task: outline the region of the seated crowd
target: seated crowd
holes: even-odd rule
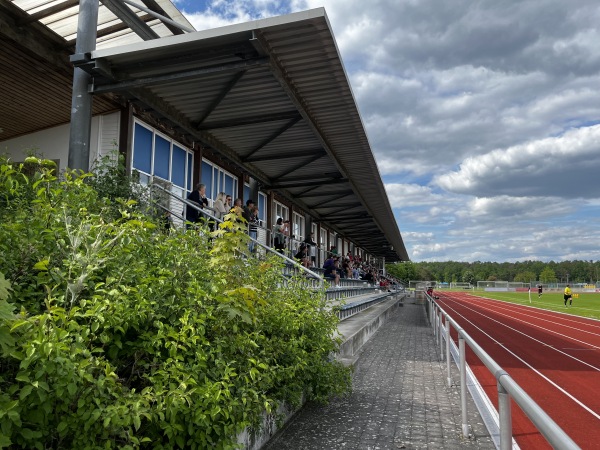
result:
[[[336,246],[332,246],[327,253],[327,258],[322,267],[324,271],[324,277],[332,282],[335,287],[340,287],[340,279],[349,279],[362,280],[372,285],[376,285],[388,290],[397,282],[393,278],[384,276],[374,267],[362,261],[359,255],[352,255],[350,251],[344,256],[340,256]],[[205,194],[205,188],[204,184],[200,184],[188,195],[188,200],[202,209],[211,209],[210,214],[217,218],[222,220],[227,213],[234,213],[239,217],[244,219],[248,225],[248,234],[252,239],[249,244],[249,249],[253,254],[256,250],[255,241],[257,237],[259,222],[259,211],[253,200],[247,200],[244,208],[242,199],[236,198],[232,207],[231,203],[232,197],[222,192],[218,194],[213,208],[208,208],[208,201]],[[296,260],[306,268],[315,268],[317,244],[314,240],[314,233],[312,233],[298,245],[297,249],[293,255]],[[279,217],[273,227],[272,240],[272,247],[282,254],[286,252],[289,239],[294,237],[290,232],[290,221]],[[187,205],[185,213],[188,228],[201,220],[204,216],[199,210]]]

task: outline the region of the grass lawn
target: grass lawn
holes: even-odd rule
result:
[[[532,290],[530,304],[528,292],[503,292],[469,291],[464,291],[481,297],[500,300],[513,303],[532,306],[553,311],[565,312],[569,314],[597,319],[600,319],[600,293],[575,293],[574,295],[578,294],[579,298],[573,298],[573,305],[565,309],[563,297],[563,293],[557,293],[551,292],[547,293],[543,293],[542,297],[538,299],[537,290]]]

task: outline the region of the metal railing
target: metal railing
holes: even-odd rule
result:
[[[454,328],[458,334],[461,409],[462,417],[462,430],[464,437],[468,437],[467,409],[466,360],[465,345],[468,345],[475,354],[494,376],[497,380],[500,439],[500,450],[508,450],[512,448],[512,434],[511,397],[545,438],[552,447],[563,450],[580,448],[516,382],[513,378],[488,355],[449,314],[428,295],[429,318],[433,328],[435,338],[439,339],[440,351],[440,359],[444,359],[443,339],[445,339],[445,354],[448,386],[452,385],[450,358],[450,326]]]
[[[223,223],[222,219],[217,218],[209,212],[213,209],[201,208],[196,204],[171,192],[164,187],[157,184],[150,183],[150,199],[152,203],[164,211],[181,220],[184,224],[187,222],[183,214],[176,213],[160,203],[159,201],[153,202],[153,190],[156,189],[180,202],[185,206],[190,206],[198,211],[205,217],[216,224]],[[324,281],[321,276],[300,264],[296,261],[268,246],[258,240],[248,236],[248,239],[253,242],[257,246],[263,249],[264,253],[272,253],[285,261],[289,265],[291,265],[301,272],[304,272],[309,278],[317,280],[319,289],[323,289]],[[265,228],[260,229],[265,230]]]

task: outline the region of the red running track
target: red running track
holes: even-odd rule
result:
[[[460,292],[442,293],[438,291],[438,303],[533,399],[582,449],[600,449],[600,321],[519,305],[483,298]],[[513,424],[513,436],[522,449],[536,449],[551,448],[544,438],[514,402],[512,406]],[[486,393],[498,409],[496,379],[467,346],[467,361]]]

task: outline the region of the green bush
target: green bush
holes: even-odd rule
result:
[[[258,260],[247,255],[246,237],[232,217],[214,232],[164,232],[158,221],[140,214],[136,201],[103,195],[94,187],[106,185],[106,180],[94,180],[91,174],[67,173],[60,182],[45,161],[31,159],[36,169],[25,174],[23,169],[0,160],[0,351],[0,448],[71,448],[75,449],[142,448],[236,448],[236,435],[246,427],[258,427],[263,412],[273,412],[282,401],[297,406],[303,397],[320,401],[349,391],[350,372],[329,357],[338,348],[336,315],[325,310],[323,293],[308,289],[301,277],[282,284],[281,263],[275,258]]]

